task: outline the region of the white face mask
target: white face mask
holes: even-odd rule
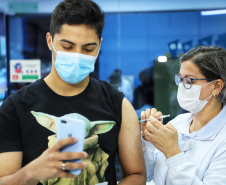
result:
[[[186,89],[181,82],[178,87],[177,98],[179,104],[181,108],[182,108],[192,113],[197,113],[201,111],[205,106],[208,102],[207,100],[211,97],[214,95],[212,95],[207,98],[208,99],[202,100],[199,99],[201,91],[201,88],[213,82],[215,81],[213,81],[208,83],[203,86],[197,85],[191,85],[193,86],[189,89]]]

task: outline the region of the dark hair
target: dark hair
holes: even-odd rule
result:
[[[113,73],[118,73],[116,74],[122,75],[122,71],[119,69],[115,69]]]
[[[15,64],[15,68],[16,70],[19,65],[21,69],[21,63],[17,63]]]
[[[50,26],[50,33],[53,39],[56,33],[60,33],[61,26],[64,24],[73,25],[79,25],[83,24],[91,28],[95,28],[99,39],[101,39],[102,32],[104,25],[104,14],[96,3],[91,0],[64,0],[63,2],[59,3],[53,12],[51,19]]]
[[[193,63],[197,65],[203,75],[207,78],[209,82],[213,80],[220,79],[222,79],[226,84],[226,50],[220,47],[214,46],[197,46],[186,53],[180,58],[180,62],[182,63],[189,60],[193,62]],[[224,87],[221,92],[220,91],[219,97],[223,104],[225,104],[226,102],[226,88],[224,85]]]
[[[121,84],[121,75],[116,73],[113,73],[113,74],[109,76],[109,80],[111,84]]]

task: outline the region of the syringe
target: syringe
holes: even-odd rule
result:
[[[170,117],[170,114],[166,115],[163,115],[158,117],[157,119],[166,118],[166,117]],[[151,120],[149,119],[143,119],[145,120],[141,120],[138,122],[143,122]]]

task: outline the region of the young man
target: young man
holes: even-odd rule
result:
[[[48,46],[52,53],[52,69],[50,73],[46,78],[38,80],[9,96],[0,108],[0,184],[27,185],[40,184],[40,181],[45,184],[83,184],[92,185],[108,181],[108,185],[116,185],[115,162],[115,156],[117,152],[118,154],[124,177],[119,184],[141,185],[145,184],[146,176],[138,119],[134,110],[128,100],[124,98],[123,94],[116,91],[106,82],[95,80],[89,77],[89,73],[93,71],[95,60],[98,55],[102,39],[101,35],[104,23],[104,16],[98,5],[90,0],[65,0],[57,6],[53,13],[50,26],[50,32],[46,36]],[[86,137],[84,149],[85,152],[77,152],[60,153],[60,149],[66,145],[76,143],[76,138],[69,137],[58,141],[54,140],[56,132],[58,118],[62,116],[77,117],[75,118],[85,120],[88,126],[92,124],[94,128],[91,135]],[[80,175],[74,176],[66,171],[73,169],[83,169]],[[82,163],[73,163],[66,160],[83,159]]]

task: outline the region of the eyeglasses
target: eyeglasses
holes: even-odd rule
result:
[[[179,85],[179,83],[183,82],[183,86],[187,89],[190,89],[192,86],[192,82],[195,80],[210,80],[212,79],[201,78],[197,79],[199,78],[196,79],[187,77],[182,78],[177,74],[173,75],[175,76],[175,82],[178,87]]]

